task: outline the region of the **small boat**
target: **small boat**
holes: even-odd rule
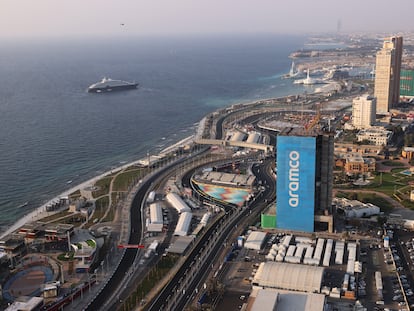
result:
[[[70,180],[65,183],[70,184],[74,181]]]
[[[22,208],[27,206],[29,202],[26,202],[22,204],[17,208]]]

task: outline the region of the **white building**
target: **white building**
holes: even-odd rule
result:
[[[191,210],[188,206],[181,198],[178,194],[171,192],[166,195],[166,197],[167,201],[176,209],[178,213],[189,212],[191,212]]]
[[[163,228],[163,219],[162,208],[159,202],[150,204],[150,217],[149,222],[147,225],[147,230],[150,232],[162,232]]]
[[[360,130],[358,134],[357,135],[357,139],[359,142],[367,140],[368,141],[378,146],[386,146],[391,138],[392,136],[392,132],[383,128],[379,127],[372,127],[374,128]]]
[[[183,212],[180,216],[175,230],[174,235],[179,236],[186,236],[190,227],[192,218],[192,213],[190,212]]]
[[[75,268],[77,273],[86,273],[95,260],[97,248],[97,242],[93,239],[88,239],[88,240],[70,244],[72,249],[73,249],[74,253],[73,257],[75,261]]]
[[[253,279],[252,285],[263,288],[271,288],[316,293],[320,293],[322,281],[324,273],[324,268],[316,266],[312,266],[277,262],[270,262],[261,263]]]
[[[250,233],[245,243],[245,248],[255,250],[260,250],[263,244],[266,237],[266,232],[254,231]]]
[[[163,217],[161,205],[158,203],[152,203],[150,206],[150,220],[151,224],[163,224]]]
[[[273,311],[275,310],[280,311],[323,311],[325,306],[325,296],[322,294],[308,293],[304,293],[280,290],[264,290],[262,289],[257,291],[255,299],[254,298],[250,311]]]
[[[335,198],[334,203],[336,204],[338,213],[344,215],[348,218],[355,218],[368,217],[380,214],[380,208],[372,203],[363,203],[359,201],[355,200],[349,200],[345,198]]]
[[[360,129],[369,128],[375,123],[376,119],[376,99],[368,95],[364,95],[353,100],[352,111],[352,123],[355,129]]]

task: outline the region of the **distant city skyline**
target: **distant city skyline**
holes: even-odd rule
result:
[[[335,33],[339,30],[344,33],[353,32],[394,32],[414,30],[412,15],[414,4],[413,0],[396,0],[391,4],[385,1],[369,0],[362,1],[354,0],[343,2],[328,0],[298,1],[294,2],[288,1],[261,0],[257,1],[239,0],[213,0],[205,1],[181,0],[177,1],[107,0],[61,0],[1,0],[0,21],[0,37],[78,36],[89,36],[93,35],[106,36],[194,34],[264,33],[303,34],[315,32]],[[390,6],[399,13],[390,18]]]

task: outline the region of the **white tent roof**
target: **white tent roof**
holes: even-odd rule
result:
[[[180,216],[175,230],[174,235],[182,236],[186,236],[188,232],[191,223],[192,217],[192,213],[188,212],[183,212]]]
[[[151,224],[163,224],[163,218],[161,205],[158,203],[154,203],[150,204],[150,220]]]
[[[321,294],[307,293],[303,293],[280,290],[259,290],[252,306],[251,311],[271,311],[275,310],[280,311],[323,311],[325,303],[325,296]]]
[[[187,212],[191,212],[191,210],[188,206],[181,198],[178,194],[171,192],[166,195],[166,197],[167,201],[179,212],[177,213]]]
[[[252,232],[251,232],[247,239],[245,243],[245,248],[250,249],[256,250],[260,250],[266,236],[266,232],[254,231]]]
[[[308,292],[320,292],[321,284],[324,272],[324,268],[315,266],[302,265],[276,262],[264,262],[266,263],[261,263],[254,278],[252,283],[262,287],[275,288]]]

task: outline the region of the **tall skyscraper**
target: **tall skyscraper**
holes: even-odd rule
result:
[[[332,135],[326,134],[322,134],[314,136],[278,136],[277,141],[277,179],[276,190],[277,194],[276,215],[276,227],[282,229],[314,232],[314,222],[327,223],[327,229],[332,232],[333,228],[332,211],[333,155],[334,144]]]
[[[376,119],[376,99],[368,95],[364,95],[356,98],[353,100],[352,111],[352,123],[355,128],[358,129],[370,128],[374,123]]]
[[[399,102],[400,90],[400,78],[402,54],[403,42],[403,38],[395,36],[396,37],[385,38],[382,49],[376,54],[375,89],[374,94],[377,100],[377,113],[388,113],[390,108]]]

